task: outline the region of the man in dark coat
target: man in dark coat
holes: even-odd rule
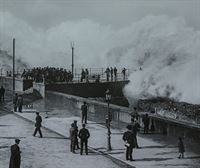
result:
[[[132,156],[133,149],[135,146],[135,139],[133,133],[131,129],[132,129],[132,126],[130,125],[127,126],[127,131],[123,134],[123,138],[121,138],[125,141],[126,145],[125,143],[126,149],[126,160],[128,160],[133,161],[133,157]]]
[[[23,99],[22,95],[19,95],[18,97],[17,104],[19,113],[20,112],[22,112]]]
[[[21,153],[20,149],[18,145],[19,145],[20,141],[19,139],[15,139],[15,144],[11,146],[11,155],[10,159],[9,168],[20,168],[21,158]]]
[[[82,155],[83,151],[83,146],[85,143],[85,151],[87,156],[88,154],[88,140],[90,136],[89,130],[85,128],[85,124],[81,125],[83,126],[82,130],[81,128],[79,132],[80,143],[81,141],[81,146],[80,155]]]
[[[82,116],[82,123],[85,122],[83,123],[87,124],[87,114],[88,108],[86,102],[83,102],[85,103],[81,106]]]
[[[42,117],[40,116],[38,112],[35,114],[37,115],[35,119],[36,120],[35,127],[36,127],[33,135],[34,137],[39,130],[40,138],[44,137],[42,135],[41,129],[40,129],[42,121]]]
[[[133,119],[135,120],[131,119],[132,126],[132,130],[135,140],[135,146],[136,148],[140,148],[138,144],[137,137],[137,133],[140,129],[140,125],[138,121],[136,120],[138,119]]]

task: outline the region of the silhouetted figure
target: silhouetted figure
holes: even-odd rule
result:
[[[82,114],[81,118],[82,116],[82,123],[88,124],[87,123],[87,117],[88,107],[85,101],[84,103],[81,107]]]
[[[148,114],[145,114],[144,119],[143,117],[144,129],[144,134],[148,134],[149,129],[149,125],[150,121]]]
[[[133,157],[132,156],[133,149],[135,146],[135,139],[133,133],[131,129],[132,129],[131,125],[129,125],[125,128],[127,128],[127,130],[123,135],[122,139],[125,141],[126,153],[126,160],[128,160],[133,161]]]
[[[126,79],[126,70],[128,69],[124,68],[123,69],[122,71],[123,77],[124,82]]]
[[[109,67],[108,67],[105,72],[106,74],[106,80],[108,83],[110,75],[110,71]]]
[[[19,95],[17,101],[17,105],[19,113],[20,112],[22,112],[23,100],[23,99],[22,95]]]
[[[84,70],[85,69],[82,69],[81,76],[81,81],[82,83],[83,79],[85,79],[86,74]]]
[[[112,82],[113,80],[113,72],[114,74],[113,70],[114,71],[112,67],[110,68],[111,80]]]
[[[184,158],[184,154],[185,150],[184,144],[181,137],[178,138],[178,142],[179,156],[178,157],[179,159]]]
[[[70,133],[70,141],[71,139],[70,147],[70,151],[73,153],[75,153],[75,138],[77,133],[76,132],[75,128],[74,127],[74,123],[71,124]]]
[[[89,81],[89,73],[88,69],[85,69],[86,82],[88,83]]]
[[[33,136],[35,136],[38,131],[40,135],[40,138],[44,137],[43,136],[40,128],[41,126],[42,121],[42,117],[40,116],[38,112],[35,114],[37,115],[35,119],[36,123],[35,124],[35,128],[36,126]]]
[[[20,141],[19,139],[15,139],[15,144],[11,146],[11,155],[10,159],[9,168],[20,168],[21,160],[21,153],[20,149],[18,145],[19,145]]]
[[[16,92],[14,96],[13,95],[13,100],[14,112],[18,111],[17,110],[17,106],[18,98],[18,94]]]
[[[89,130],[85,128],[85,124],[81,125],[84,127],[81,129],[80,128],[79,135],[81,146],[80,153],[82,156],[83,152],[83,145],[85,145],[85,151],[87,156],[88,154],[88,140],[90,136]]]
[[[114,78],[116,82],[117,80],[117,69],[118,68],[114,67]]]
[[[74,126],[74,128],[76,132],[75,137],[75,148],[80,149],[79,147],[78,136],[78,131],[77,120],[74,120],[74,124],[73,122]]]
[[[0,101],[3,101],[4,102],[5,89],[2,85],[0,89]]]
[[[138,108],[134,107],[134,110],[131,114],[131,121],[134,121],[136,119],[137,121],[139,116],[137,110],[137,109]]]

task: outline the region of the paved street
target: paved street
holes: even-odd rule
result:
[[[70,153],[69,147],[70,145],[68,140],[64,138],[59,136],[56,134],[46,130],[42,129],[44,136],[44,138],[33,137],[32,134],[34,129],[34,125],[12,114],[7,114],[9,115],[4,115],[0,116],[0,166],[2,168],[8,168],[9,163],[10,151],[10,147],[14,142],[14,138],[20,138],[21,140],[20,146],[22,153],[21,168],[94,168],[92,167],[99,168],[117,168],[119,167],[110,160],[103,156],[95,153],[89,153],[88,157],[87,155],[80,156],[78,153],[74,154]],[[65,131],[68,132],[68,130]]]

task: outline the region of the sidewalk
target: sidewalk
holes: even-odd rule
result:
[[[0,168],[8,168],[9,166],[10,150],[10,146],[14,144],[14,138],[21,138],[20,146],[21,152],[21,168],[94,168],[92,167],[99,168],[119,168],[119,166],[114,163],[110,160],[103,156],[97,153],[89,152],[89,155],[80,155],[79,153],[75,154],[71,153],[69,148],[70,146],[70,141],[65,138],[45,129],[41,129],[44,135],[44,138],[33,137],[32,134],[34,130],[34,125],[13,114],[8,114],[0,117],[0,133],[1,131],[0,140]]]
[[[116,129],[112,129],[111,141],[113,150],[111,152],[107,152],[106,148],[107,144],[107,129],[103,126],[90,121],[89,121],[86,127],[90,130],[91,136],[89,140],[89,146],[94,149],[105,154],[107,154],[113,158],[130,165],[139,168],[164,168],[162,167],[170,168],[174,167],[187,168],[199,168],[200,160],[200,156],[192,152],[188,151],[186,146],[186,151],[185,159],[181,159],[181,160],[177,158],[177,149],[176,144],[167,144],[169,145],[159,143],[144,137],[138,137],[138,141],[142,149],[134,149],[133,156],[135,160],[134,162],[126,161],[125,158],[125,152],[124,143],[122,140],[123,129],[122,131]],[[54,117],[48,118],[45,113],[40,113],[43,117],[43,121],[42,125],[47,128],[56,132],[64,136],[65,137],[69,137],[69,129],[71,124],[73,120],[77,120],[79,128],[81,128],[81,121],[80,117],[68,117],[64,118]],[[24,118],[34,122],[35,120],[35,114],[28,112],[30,113],[15,113]]]

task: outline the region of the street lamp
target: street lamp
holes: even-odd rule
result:
[[[107,138],[107,151],[108,151],[112,150],[111,145],[111,138],[110,123],[112,118],[111,115],[110,111],[109,106],[111,99],[111,94],[108,88],[105,93],[105,95],[107,103],[107,112],[106,123],[108,130],[108,131],[107,135],[108,133]]]

